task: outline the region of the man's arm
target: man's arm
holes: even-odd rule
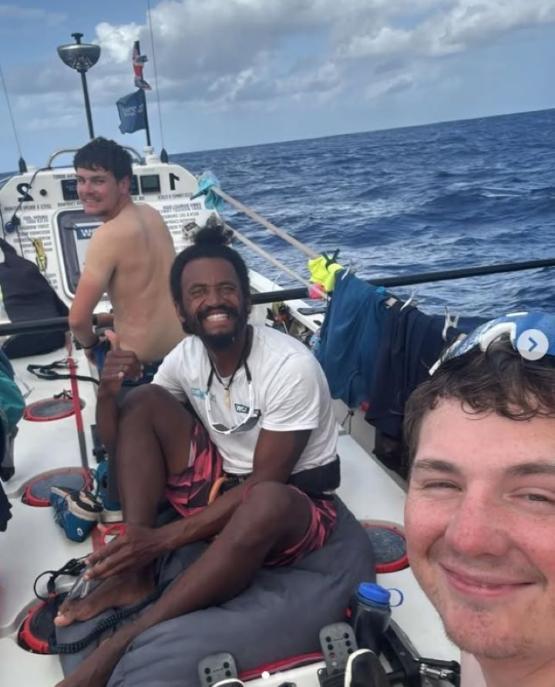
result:
[[[69,323],[73,334],[79,343],[86,348],[90,348],[98,339],[97,335],[93,332],[92,321],[94,309],[100,300],[105,290],[106,286],[103,282],[88,272],[86,267],[80,278],[75,297],[69,313]]]
[[[75,297],[69,315],[69,321],[70,327],[75,337],[84,347],[88,348],[96,342],[97,338],[93,331],[92,322],[94,309],[107,289],[116,267],[116,248],[112,236],[113,232],[106,223],[94,233],[87,250],[84,268],[79,280]]]
[[[119,339],[113,331],[107,330],[105,335],[110,344],[111,348],[107,353],[101,375],[97,400],[96,417],[99,436],[109,455],[115,455],[119,417],[119,411],[117,400],[124,379],[137,379],[141,373],[141,365],[134,352],[121,350]]]

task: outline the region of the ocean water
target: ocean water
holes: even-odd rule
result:
[[[555,257],[555,110],[535,112],[406,128],[177,155],[173,158],[198,175],[209,168],[218,176],[221,188],[318,252],[340,249],[340,263],[351,266],[362,279]],[[522,308],[552,308],[555,303],[555,267],[536,270],[390,289],[404,299],[413,292],[420,309],[430,313],[442,313],[446,305],[453,314],[489,316]],[[222,212],[228,222],[307,278],[305,256],[228,206]],[[300,285],[239,244],[246,261],[286,287]]]

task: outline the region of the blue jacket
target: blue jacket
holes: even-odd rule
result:
[[[375,287],[360,279],[350,272],[340,271],[337,275],[333,295],[320,334],[320,343],[316,355],[324,370],[329,384],[332,397],[342,399],[350,408],[355,408],[363,401],[368,399],[386,306],[385,302],[390,295],[381,287]]]

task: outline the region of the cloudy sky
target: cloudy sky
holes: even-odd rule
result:
[[[172,153],[302,138],[555,107],[555,0],[285,0],[150,0],[152,24],[165,147]],[[55,47],[71,41],[71,32],[84,32],[84,40],[102,45],[101,59],[88,76],[96,134],[118,138],[139,148],[144,144],[144,132],[122,137],[117,128],[116,99],[133,91],[130,55],[133,41],[140,38],[142,51],[150,57],[144,76],[154,87],[155,79],[146,0],[98,0],[89,3],[57,0],[14,0],[13,4],[0,3],[0,64],[8,92],[23,153],[28,162],[43,165],[53,148],[81,146],[88,139],[79,76],[60,62]],[[14,169],[18,157],[4,93],[0,91],[0,170]],[[161,138],[154,92],[148,95],[153,142],[159,148]]]

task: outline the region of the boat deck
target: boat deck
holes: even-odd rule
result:
[[[63,677],[57,657],[28,654],[16,644],[17,630],[28,608],[36,602],[33,592],[33,583],[37,575],[45,570],[58,568],[71,558],[85,555],[91,549],[90,539],[80,545],[69,541],[53,520],[50,508],[35,508],[23,504],[20,497],[26,481],[47,470],[81,465],[74,415],[57,421],[36,423],[22,420],[15,444],[16,475],[4,485],[13,505],[7,531],[0,536],[0,674],[23,686],[51,686]],[[405,495],[403,490],[372,457],[357,444],[351,436],[344,434],[340,436],[338,449],[342,462],[342,483],[338,493],[359,519],[379,519],[402,523]],[[419,654],[444,659],[458,659],[458,652],[444,636],[436,613],[422,593],[409,570],[379,576],[379,582],[385,586],[401,588],[405,598],[404,604],[393,610],[393,617],[410,638]],[[48,381],[37,379],[26,370],[29,359],[14,362],[16,373],[32,390],[26,402],[48,398],[70,387],[69,380]],[[94,467],[90,427],[94,422],[95,391],[91,382],[79,381],[79,395],[85,402],[83,413],[89,462]],[[302,668],[264,680],[266,687],[280,684],[287,677],[303,687],[317,686],[316,670]],[[47,363],[66,357],[63,350],[33,359],[32,363]],[[82,351],[75,354],[80,374],[89,374],[88,365]]]

